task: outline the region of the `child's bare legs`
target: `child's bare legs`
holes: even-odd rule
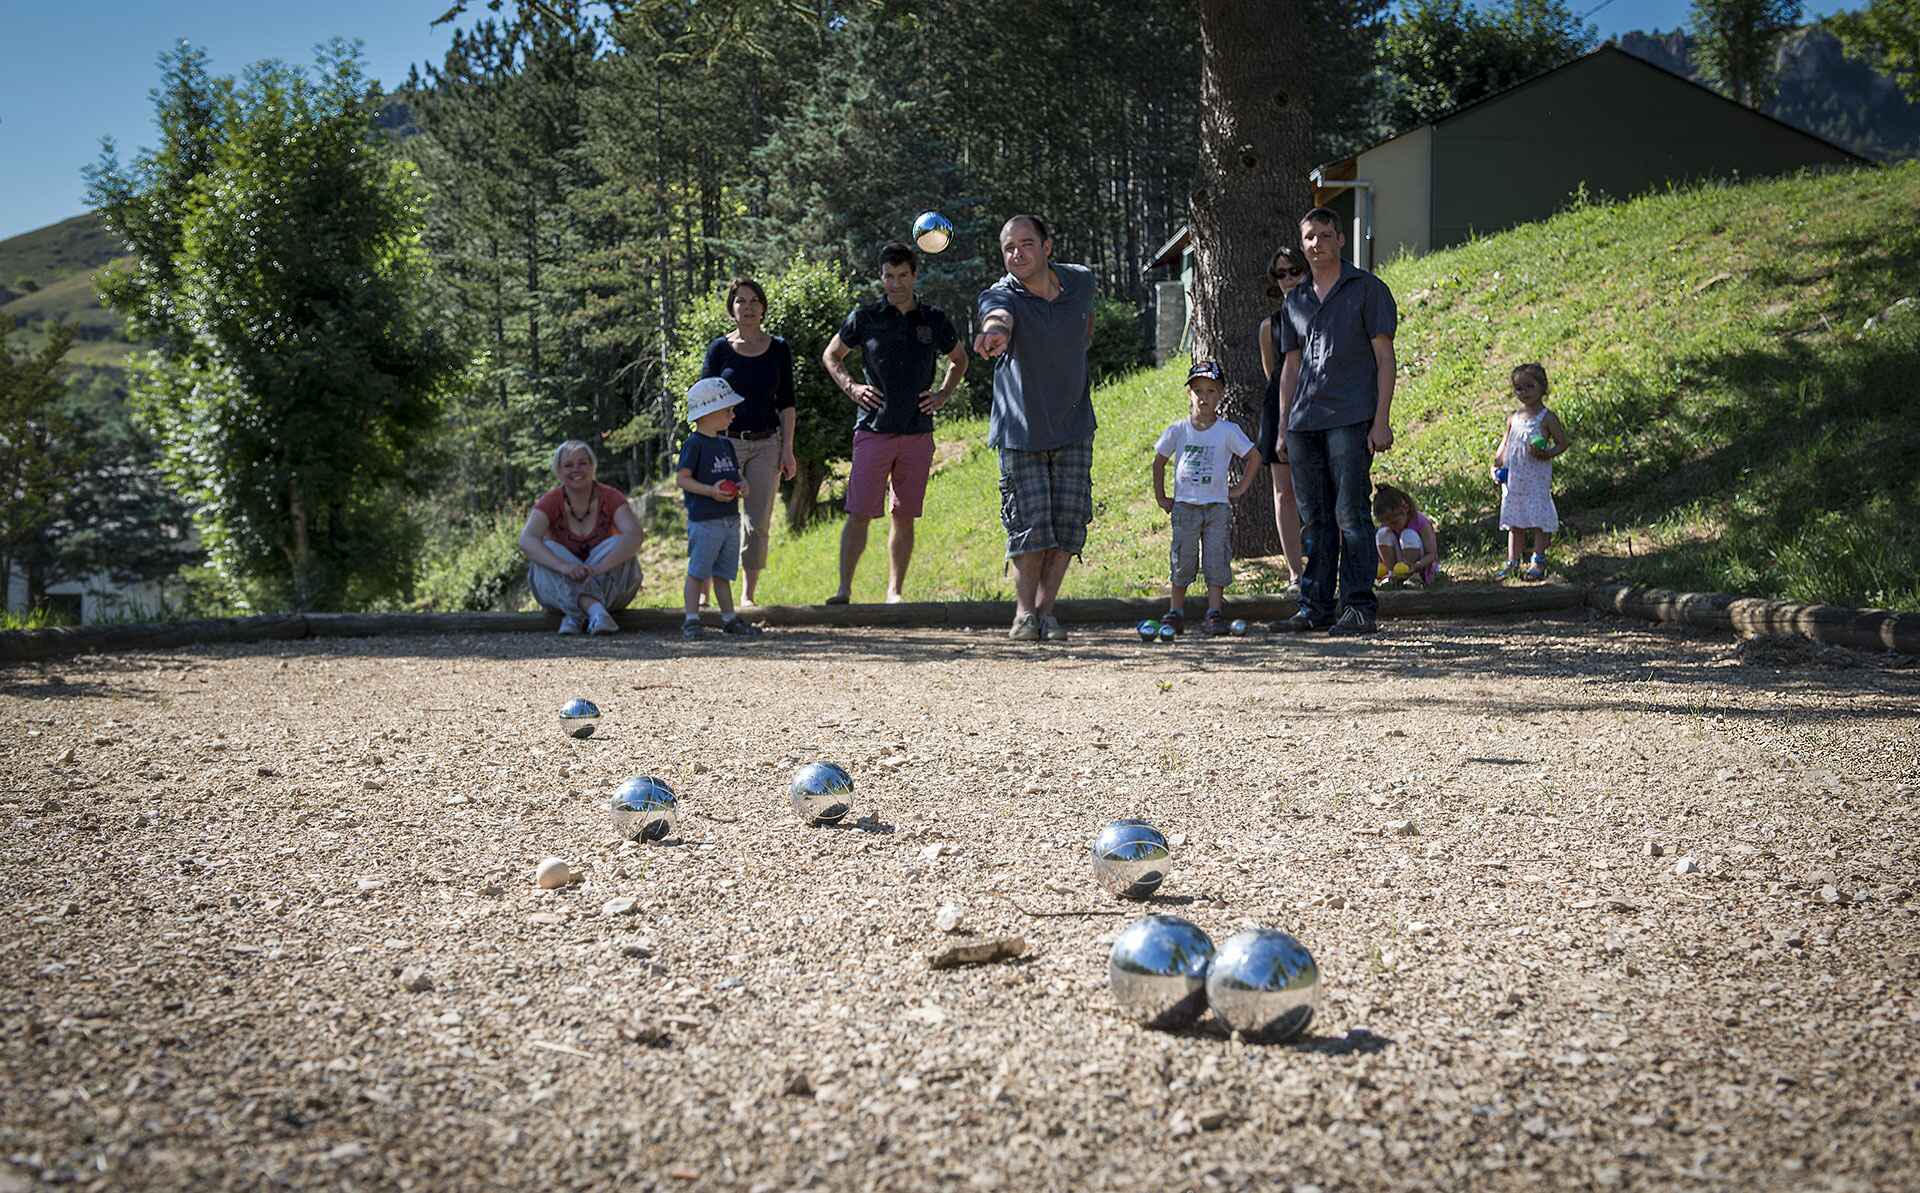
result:
[[[1207,589],[1208,614],[1219,613],[1223,609],[1224,586],[1208,584]],[[1184,591],[1181,596],[1184,600]]]
[[[1544,557],[1550,545],[1551,533],[1541,529],[1535,529],[1531,531],[1534,553]]]
[[[1184,616],[1184,608],[1187,592],[1186,586],[1170,587],[1168,613]]]
[[[1528,531],[1523,528],[1513,528],[1508,531],[1509,540],[1508,553],[1509,560],[1519,561],[1524,557],[1524,547]]]
[[[727,580],[715,577],[712,581],[714,595],[724,620],[731,618],[734,614],[734,606],[731,588],[731,583]]]
[[[684,612],[685,620],[698,620],[700,601],[707,583],[705,578],[687,576],[683,590]]]

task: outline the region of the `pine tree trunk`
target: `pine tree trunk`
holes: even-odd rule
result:
[[[1228,379],[1225,412],[1251,436],[1256,432],[1265,386],[1256,331],[1274,304],[1265,296],[1266,266],[1278,246],[1298,243],[1297,218],[1310,207],[1311,129],[1306,63],[1311,53],[1299,0],[1278,0],[1256,5],[1233,0],[1199,0],[1201,39],[1201,123],[1199,185],[1191,200],[1196,272],[1193,290],[1194,358],[1218,360]],[[1260,478],[1232,508],[1232,546],[1235,557],[1271,555],[1281,547],[1273,517],[1270,484]]]
[[[796,476],[790,484],[786,498],[786,515],[789,532],[797,532],[805,528],[811,521],[817,508],[820,488],[827,475],[827,469],[819,462],[804,458],[798,458]]]

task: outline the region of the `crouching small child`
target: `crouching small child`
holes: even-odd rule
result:
[[[1172,535],[1169,609],[1162,622],[1183,629],[1186,590],[1202,571],[1207,585],[1208,607],[1202,629],[1211,634],[1223,634],[1229,629],[1222,606],[1224,591],[1232,579],[1228,503],[1245,492],[1260,468],[1262,457],[1240,427],[1218,416],[1224,393],[1224,371],[1213,361],[1196,361],[1187,375],[1190,416],[1170,425],[1158,440],[1152,473],[1156,501],[1171,515]],[[1234,459],[1245,460],[1240,482],[1229,487],[1229,469]],[[1167,496],[1165,480],[1168,460],[1176,460],[1173,496]]]
[[[676,483],[683,493],[688,522],[688,561],[684,592],[683,637],[692,641],[703,634],[698,602],[707,583],[711,581],[726,633],[754,637],[762,631],[737,617],[730,586],[738,571],[740,555],[740,518],[738,501],[748,494],[731,441],[723,436],[733,419],[733,408],[744,399],[721,377],[698,380],[687,392],[688,417],[695,430],[687,436],[678,457]]]
[[[1409,494],[1391,485],[1381,484],[1376,487],[1372,500],[1372,512],[1377,523],[1376,542],[1379,561],[1377,574],[1379,579],[1394,587],[1409,581],[1421,586],[1431,584],[1437,576],[1438,548],[1436,530],[1430,518],[1420,511]]]

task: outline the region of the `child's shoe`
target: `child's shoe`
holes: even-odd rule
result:
[[[722,628],[724,633],[732,636],[755,637],[761,636],[763,632],[760,627],[736,616],[724,620]]]
[[[1523,580],[1536,581],[1544,580],[1546,576],[1546,560],[1544,555],[1540,553],[1534,553],[1531,558],[1522,575]]]
[[[1184,613],[1180,610],[1169,609],[1167,613],[1160,619],[1163,626],[1171,626],[1176,634],[1184,633]]]
[[[700,639],[704,633],[704,627],[701,621],[695,617],[683,620],[682,633],[683,639],[691,641]]]
[[[1228,633],[1228,623],[1221,608],[1209,608],[1202,623],[1202,629],[1207,635],[1218,636]]]
[[[1514,578],[1520,574],[1522,564],[1516,559],[1510,558],[1493,573],[1496,580],[1503,580]]]

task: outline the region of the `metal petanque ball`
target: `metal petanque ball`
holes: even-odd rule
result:
[[[1110,953],[1109,988],[1124,1013],[1151,1029],[1174,1030],[1193,1025],[1206,1009],[1206,974],[1215,951],[1213,942],[1202,929],[1177,916],[1148,915],[1129,924],[1116,938]]]
[[[616,829],[621,839],[631,841],[658,842],[672,836],[677,826],[679,802],[671,787],[663,780],[652,775],[626,779],[613,795],[610,808]]]
[[[931,211],[922,214],[914,221],[912,233],[914,242],[924,252],[931,254],[943,252],[950,244],[954,234],[954,228],[950,220],[937,212]]]
[[[1156,640],[1160,629],[1160,623],[1156,620],[1148,619],[1142,621],[1136,626],[1136,630],[1142,641],[1150,643]]]
[[[1100,830],[1091,847],[1091,859],[1095,880],[1108,892],[1126,898],[1145,899],[1156,891],[1170,870],[1172,861],[1170,848],[1165,837],[1143,819],[1121,819],[1110,823]]]
[[[1316,1009],[1319,984],[1318,967],[1310,952],[1290,934],[1270,929],[1252,929],[1236,934],[1219,947],[1210,964],[1206,982],[1207,1000],[1216,1014],[1231,1028],[1250,1040],[1279,1043],[1297,1036],[1310,1024]]]
[[[850,812],[853,792],[853,781],[844,769],[833,763],[816,762],[803,766],[796,771],[789,785],[789,794],[794,811],[809,826],[836,825]]]
[[[1230,624],[1229,629],[1232,636],[1244,636],[1248,633],[1249,623],[1244,619],[1235,619]]]
[[[1178,633],[1176,627],[1162,622],[1158,631],[1158,640],[1163,644],[1171,644],[1176,640]]]
[[[583,698],[577,698],[567,702],[560,711],[560,719],[563,729],[569,737],[583,740],[592,736],[596,730],[602,713],[595,704]]]

